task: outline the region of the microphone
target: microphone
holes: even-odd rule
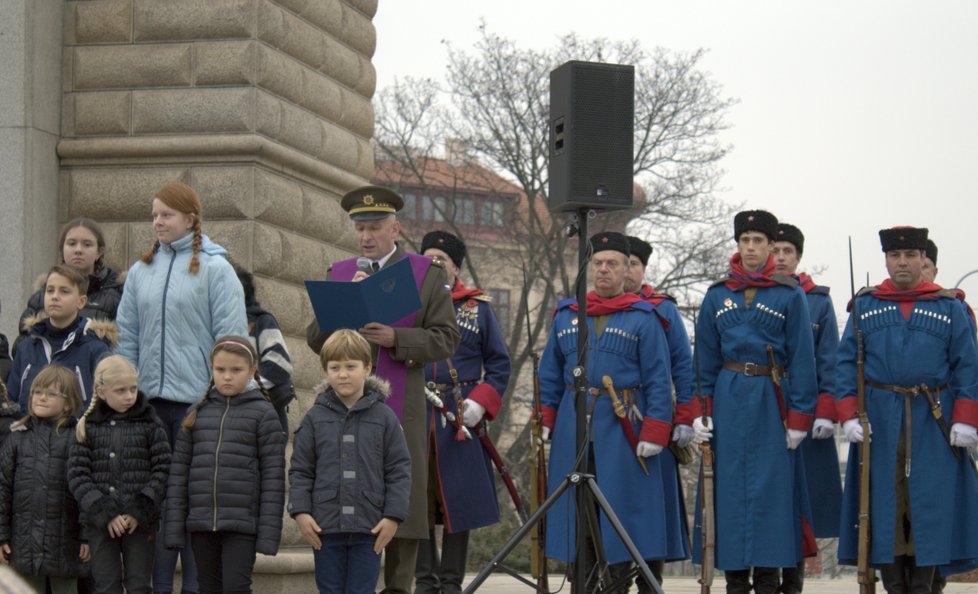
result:
[[[373,272],[370,259],[364,256],[357,257],[357,269],[367,274],[369,277]]]

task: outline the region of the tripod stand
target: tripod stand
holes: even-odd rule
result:
[[[576,539],[573,585],[577,594],[588,592],[588,580],[597,568],[598,584],[591,592],[601,592],[602,581],[605,591],[622,586],[627,577],[609,582],[607,575],[607,564],[604,557],[596,511],[596,506],[603,512],[638,568],[638,572],[657,594],[663,594],[661,587],[602,492],[593,475],[586,472],[588,463],[587,418],[586,402],[588,395],[587,359],[589,344],[586,306],[587,284],[587,268],[591,254],[588,244],[587,218],[594,215],[594,211],[582,207],[576,213],[576,225],[571,226],[569,236],[579,236],[579,270],[576,286],[578,340],[577,344],[578,360],[573,372],[575,393],[576,447],[578,454],[573,471],[564,478],[545,501],[519,530],[513,535],[467,587],[463,593],[472,594],[494,570],[498,569],[541,592],[546,592],[501,563],[569,488],[574,487]],[[594,562],[586,555],[589,541],[594,550]]]

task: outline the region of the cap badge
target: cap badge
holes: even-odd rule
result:
[[[608,237],[605,237],[601,238],[602,243],[608,243],[609,239]]]
[[[749,215],[747,218],[748,221],[753,221],[755,217],[753,216],[755,215]]]
[[[368,194],[363,197],[363,202],[364,204],[369,206],[374,204],[374,197],[370,194]]]

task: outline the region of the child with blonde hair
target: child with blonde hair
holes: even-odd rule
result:
[[[281,532],[285,485],[285,436],[275,410],[258,382],[258,355],[248,339],[240,336],[221,336],[210,351],[212,378],[208,391],[186,416],[174,450],[165,504],[164,525],[165,543],[168,548],[184,548],[188,530],[197,568],[201,594],[240,593],[251,592],[251,576],[257,552],[269,555],[277,554]]]
[[[26,396],[29,414],[11,425],[11,433],[0,450],[0,563],[11,565],[37,592],[44,592],[49,585],[51,594],[75,594],[78,578],[86,573],[85,563],[89,556],[88,545],[81,542],[78,506],[68,487],[66,470],[76,417],[82,410],[82,401],[79,385],[74,372],[54,363],[47,366],[36,375]]]
[[[164,427],[145,397],[137,388],[137,371],[129,361],[117,354],[101,360],[94,373],[94,397],[76,427],[76,443],[72,445],[68,475],[69,486],[80,507],[83,530],[91,549],[91,569],[95,594],[122,592],[123,585],[128,594],[150,594],[154,555],[154,538],[167,481],[171,452]]]
[[[390,391],[388,382],[371,375],[371,351],[369,343],[353,330],[338,330],[326,340],[319,357],[327,378],[321,392],[296,431],[291,462],[289,513],[295,520],[305,540],[313,547],[316,582],[320,593],[373,594],[379,575],[381,552],[394,536],[399,525],[407,517],[411,475],[411,463],[403,431],[393,411],[383,403]]]

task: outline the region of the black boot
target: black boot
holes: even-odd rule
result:
[[[467,552],[467,546],[469,535],[468,530],[450,534],[446,532],[443,537],[443,542],[439,576],[442,594],[460,594],[462,582],[465,575]]]
[[[790,568],[782,568],[781,586],[780,591],[783,594],[801,594],[803,588],[804,576],[804,568],[805,562],[803,558],[796,567]]]
[[[779,568],[769,568],[755,567],[753,571],[753,586],[756,594],[777,594],[779,586]]]
[[[910,571],[910,585],[909,594],[931,594],[933,585],[934,575],[936,570],[935,566],[917,567],[911,560]]]
[[[439,594],[440,590],[440,585],[438,573],[436,569],[438,566],[438,556],[434,530],[429,530],[429,540],[419,542],[415,571],[416,581],[414,592],[416,594]]]
[[[894,563],[880,566],[880,570],[881,578],[884,588],[888,594],[909,594],[908,589],[908,582],[905,569],[906,565],[906,558],[902,556],[894,557]]]
[[[931,590],[931,594],[942,594],[947,582],[946,578],[942,575],[940,571],[935,570]]]
[[[662,575],[664,567],[664,560],[646,560],[647,563],[653,576],[661,587],[662,583]],[[636,576],[636,582],[638,585],[638,594],[652,594],[654,591],[650,585],[640,576]]]
[[[750,594],[751,590],[750,579],[750,569],[744,569],[746,570],[724,571],[724,575],[726,580],[726,590],[727,594]]]
[[[622,578],[627,574],[632,571],[634,564],[629,561],[609,565],[609,575],[612,581],[616,581]],[[628,578],[626,582],[625,580],[620,587],[608,591],[608,594],[627,594],[632,584],[632,578]],[[641,582],[641,578],[637,579]]]

